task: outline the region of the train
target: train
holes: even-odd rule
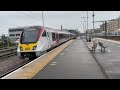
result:
[[[117,30],[109,31],[106,32],[107,36],[120,36],[120,29]],[[102,33],[97,33],[96,36],[105,36],[105,31],[100,32]]]
[[[67,30],[71,33],[76,34],[76,35],[75,39],[76,38],[80,36],[80,32],[77,30],[71,29]]]
[[[31,59],[32,58],[36,58],[40,56],[44,53],[55,47],[59,46],[61,44],[70,40],[71,39],[72,39],[76,38],[76,34],[71,33],[67,31],[62,30],[54,29],[47,27],[39,26],[39,25],[37,26],[30,26],[24,29],[23,30],[20,36],[17,50],[17,54],[20,59],[24,59],[27,58]]]

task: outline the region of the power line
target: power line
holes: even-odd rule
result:
[[[0,27],[6,28],[7,27],[1,26]]]
[[[43,12],[42,10],[42,16],[43,26],[44,28],[44,19]],[[29,12],[33,14],[32,11],[29,11]]]
[[[0,16],[0,22],[2,25],[7,25],[6,22],[1,21],[2,20]],[[11,26],[11,25],[10,24],[10,26]]]
[[[29,12],[33,14],[33,12],[31,11],[27,11]],[[43,18],[41,14],[41,20]],[[39,17],[36,18],[39,19]],[[43,11],[42,10],[42,12],[43,12]]]
[[[1,24],[0,25],[6,26],[13,26],[9,24],[7,25],[7,24],[0,21]]]
[[[41,21],[37,18],[32,16],[22,12],[18,11],[16,11],[27,16],[30,16],[28,17]],[[31,11],[28,12],[33,13]]]
[[[38,18],[32,16],[22,12],[18,11],[16,12],[18,12],[25,15],[29,17],[40,21]],[[53,24],[48,24],[53,26],[55,25]],[[31,11],[28,12],[33,13]],[[45,21],[44,21],[45,23],[47,22]]]
[[[44,17],[43,12],[42,10],[42,14],[43,26],[44,28]]]
[[[3,26],[1,26],[0,27],[7,28],[5,27],[4,26],[10,26],[12,27],[14,26],[9,24],[9,25],[6,24],[5,19],[3,22],[3,18],[0,17],[0,22],[1,24],[0,25],[5,25]],[[2,21],[1,22],[1,20],[2,20]]]
[[[42,13],[42,17],[41,17],[43,21],[43,25],[44,27],[44,23],[45,23],[49,24],[45,21],[45,19],[43,16],[43,10]],[[29,12],[33,14],[33,12],[31,11],[27,11]],[[48,23],[53,26],[55,25],[53,24],[52,24]],[[44,19],[44,20],[43,20],[43,19]]]
[[[16,12],[18,12],[25,15],[37,20],[39,19],[37,18],[36,18],[32,16],[22,12],[18,11]],[[39,21],[40,21],[41,20],[39,20]]]

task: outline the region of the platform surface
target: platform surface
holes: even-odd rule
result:
[[[98,41],[101,42],[106,46],[109,46],[107,47],[105,52],[101,51],[101,49],[98,44],[97,48],[95,52],[93,52],[93,54],[102,65],[104,68],[106,72],[110,77],[112,79],[120,79],[120,41],[109,40],[105,39],[98,38],[94,38],[94,39],[97,43]],[[93,41],[91,42],[86,42],[87,46],[90,48],[91,48]]]
[[[83,41],[81,39],[77,39],[74,41],[66,48],[56,57],[50,62],[41,70],[31,79],[105,79],[105,77],[101,71],[100,67],[99,67],[94,59],[88,49],[85,45]]]

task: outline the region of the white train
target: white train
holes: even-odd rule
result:
[[[63,31],[59,30],[46,27],[38,26],[30,26],[24,29],[23,30],[20,36],[19,42],[18,46],[17,53],[20,58],[26,58],[26,57],[30,59],[31,58],[35,57],[39,57],[42,53],[48,51],[46,50],[50,50],[50,49],[59,45],[71,39],[76,37],[76,35],[71,33],[67,31]]]

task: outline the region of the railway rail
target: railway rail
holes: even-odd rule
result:
[[[0,48],[0,50],[4,50],[12,48],[18,48],[16,46],[12,46],[10,47],[6,47]]]
[[[14,65],[16,66],[13,65],[14,68],[9,70],[4,73],[0,75],[0,79],[1,78],[14,71],[27,64],[36,59],[30,59],[32,60],[26,59],[27,60],[23,59],[23,60],[19,60],[21,61],[19,65]],[[49,52],[57,47],[59,46],[57,46],[53,48],[46,52]],[[16,56],[18,55],[15,56],[18,58],[15,58],[15,62],[20,59]],[[62,43],[59,45],[60,46],[66,42]],[[11,59],[13,59],[12,56]],[[3,59],[3,61],[4,61],[4,60]],[[7,60],[6,59],[6,61],[7,61]],[[13,64],[13,63],[12,62],[12,64]]]
[[[17,47],[13,47],[15,48],[12,48],[0,50],[0,59],[2,59],[15,55],[17,55]]]

